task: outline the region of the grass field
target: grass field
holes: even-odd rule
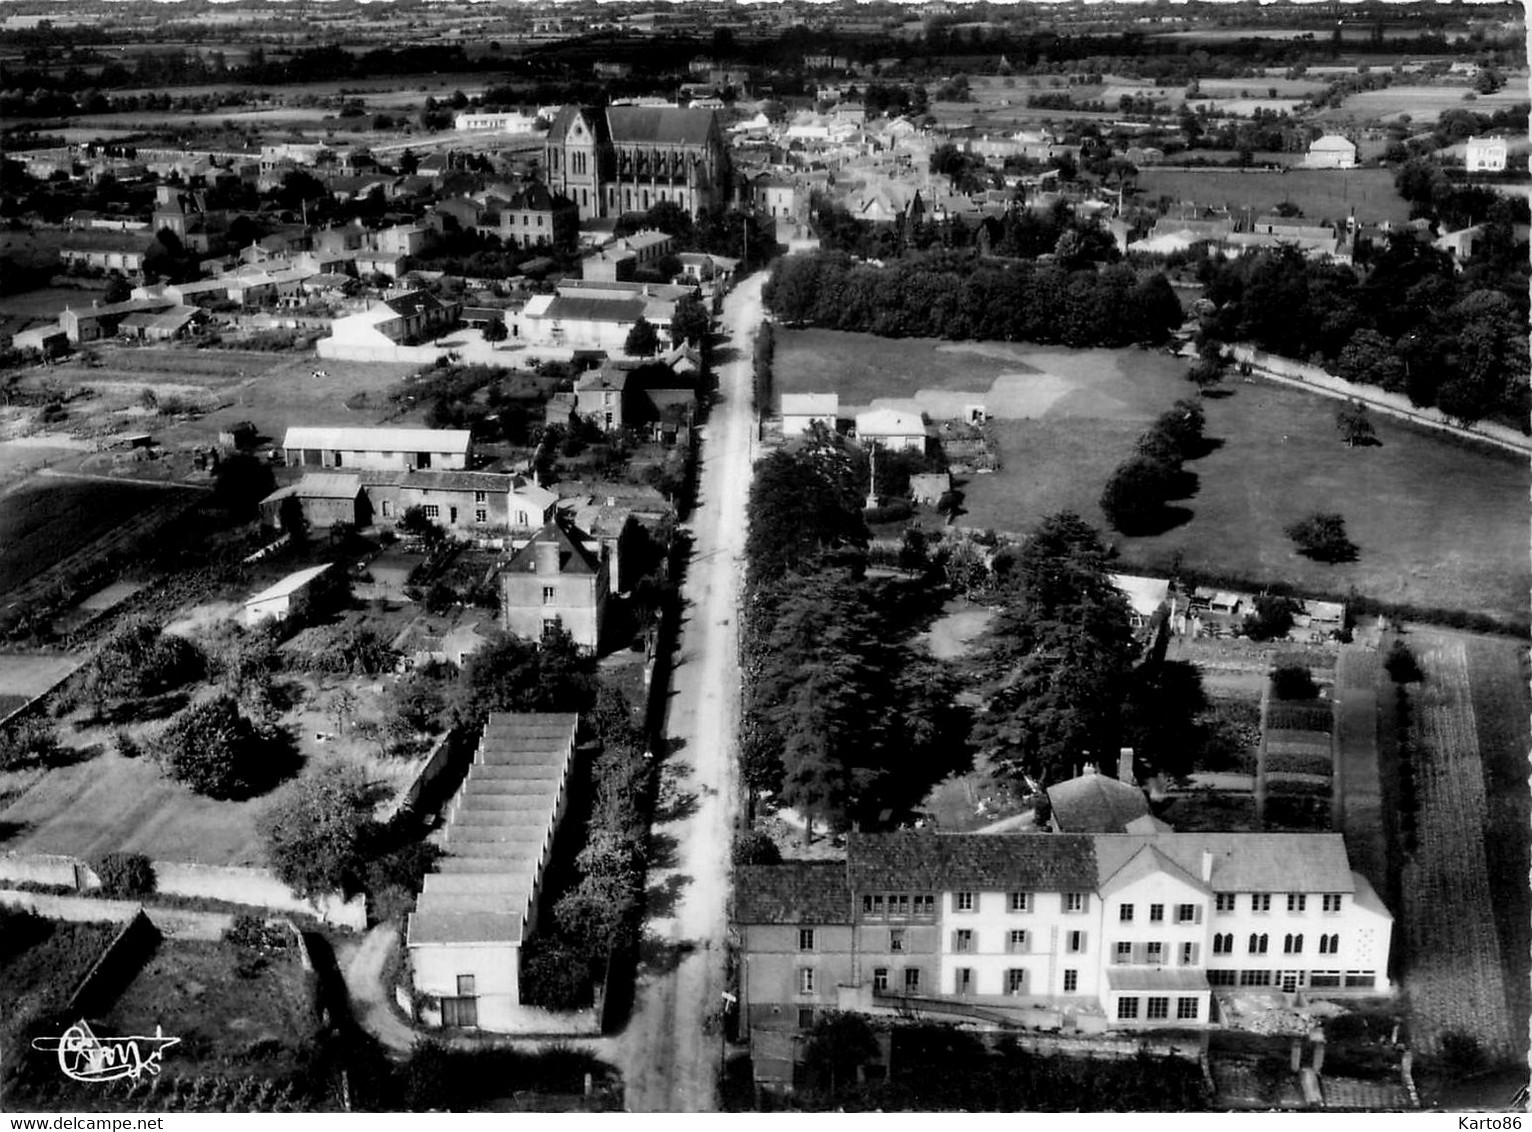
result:
[[[0,500],[0,595],[4,595],[41,571],[96,540],[147,509],[180,502],[188,494],[181,490],[150,487],[137,484],[36,477]]]
[[[1523,521],[1529,476],[1524,462],[1379,418],[1377,448],[1346,449],[1334,428],[1337,402],[1285,387],[1235,380],[1222,398],[1205,401],[1209,436],[1224,441],[1218,451],[1187,466],[1200,477],[1200,492],[1186,503],[1191,520],[1156,537],[1114,538],[1126,560],[1141,567],[1167,569],[1178,556],[1186,568],[1258,580],[1286,581],[1300,591],[1345,593],[1349,587],[1384,600],[1524,617],[1530,578]],[[974,477],[965,484],[965,526],[1025,532],[1043,515],[1068,508],[1105,530],[1097,500],[1103,485],[1153,417],[1190,392],[1183,361],[1152,351],[1071,350],[1002,343],[951,344],[814,330],[783,332],[778,337],[776,371],[778,392],[841,391],[842,415],[872,399],[947,417],[967,402],[987,404],[1004,465],[1000,473]],[[1361,552],[1358,562],[1330,567],[1295,555],[1282,527],[1316,507],[1341,511]]]
[[[1294,203],[1311,222],[1344,220],[1354,207],[1358,220],[1369,222],[1408,220],[1410,207],[1394,190],[1392,172],[1386,169],[1322,170],[1290,169],[1282,174],[1217,170],[1178,171],[1146,167],[1140,170],[1138,181],[1139,196],[1152,200],[1164,194],[1177,202],[1194,201],[1200,205],[1228,206],[1236,211],[1248,207],[1257,215],[1269,212],[1278,204]]]
[[[7,1028],[49,1010],[60,1008],[121,925],[110,923],[79,923],[55,921],[0,907],[0,984],[0,1026]]]
[[[1361,119],[1393,120],[1406,113],[1415,125],[1434,123],[1442,112],[1449,109],[1461,108],[1487,114],[1527,101],[1527,83],[1525,74],[1507,76],[1507,83],[1500,91],[1489,95],[1478,94],[1471,100],[1464,97],[1471,92],[1468,87],[1423,85],[1415,86],[1393,86],[1380,90],[1358,92],[1345,99],[1340,108],[1328,111],[1319,116],[1323,120],[1335,121]]]
[[[77,308],[90,305],[93,299],[99,301],[104,293],[104,287],[100,289],[63,288],[47,288],[0,296],[0,315],[43,320],[56,318],[67,305]]]

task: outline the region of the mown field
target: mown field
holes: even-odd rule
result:
[[[1301,591],[1346,593],[1350,587],[1382,600],[1524,618],[1532,574],[1526,554],[1525,508],[1529,479],[1526,461],[1379,418],[1377,447],[1346,449],[1333,423],[1338,403],[1295,389],[1234,378],[1221,398],[1205,400],[1209,436],[1222,442],[1215,452],[1186,466],[1200,478],[1187,521],[1155,537],[1112,537],[1129,563],[1165,570],[1178,560],[1184,568],[1263,581],[1285,581]],[[813,330],[781,332],[777,341],[776,384],[779,392],[841,391],[842,413],[880,393],[879,402],[923,408],[933,417],[948,416],[970,400],[987,404],[1004,466],[998,474],[972,477],[965,485],[964,526],[1026,532],[1044,515],[1067,507],[1106,530],[1098,502],[1102,487],[1151,419],[1193,390],[1184,380],[1186,362],[1154,351],[1073,350],[1006,343],[942,343]],[[1361,554],[1355,563],[1328,566],[1295,555],[1282,527],[1320,507],[1342,512]]]
[[[1301,209],[1303,216],[1315,223],[1325,219],[1334,222],[1344,220],[1354,209],[1359,221],[1372,223],[1388,220],[1401,222],[1409,218],[1409,206],[1393,188],[1393,172],[1387,169],[1319,170],[1291,169],[1281,173],[1244,172],[1237,170],[1178,171],[1146,167],[1140,170],[1137,183],[1140,196],[1152,200],[1164,195],[1177,202],[1194,201],[1200,205],[1228,206],[1236,211],[1248,207],[1257,215],[1269,212],[1280,204],[1289,203]]]
[[[1430,125],[1447,109],[1461,108],[1487,114],[1527,101],[1527,75],[1511,74],[1502,90],[1491,94],[1476,94],[1471,99],[1464,96],[1474,93],[1467,87],[1423,85],[1395,86],[1380,90],[1358,92],[1346,98],[1340,108],[1327,111],[1320,115],[1321,120],[1352,121],[1359,118],[1389,121],[1407,113],[1415,125]]]

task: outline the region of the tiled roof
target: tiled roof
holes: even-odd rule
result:
[[[735,873],[734,922],[744,924],[848,924],[852,922],[851,892],[847,884],[847,865],[838,861],[788,861],[774,866],[741,866]]]
[[[1211,852],[1211,879],[1207,886],[1219,892],[1306,892],[1351,893],[1356,887],[1341,834],[1324,833],[1213,833],[1187,832],[1148,835],[1103,834],[1092,837],[1102,880],[1109,878],[1148,843],[1193,877],[1202,877],[1203,851]]]
[[[480,491],[492,493],[511,493],[517,490],[519,477],[502,473],[447,470],[417,470],[411,471],[363,470],[358,473],[363,483],[369,486],[405,486],[425,490],[456,491]]]
[[[291,496],[312,499],[354,499],[361,489],[361,480],[357,475],[311,473],[305,475],[295,483],[271,493],[261,503],[265,503]]]
[[[551,212],[557,208],[569,208],[576,207],[573,201],[561,194],[555,194],[545,185],[539,182],[533,182],[512,197],[506,206],[508,210],[544,212]]]
[[[572,532],[559,524],[551,522],[544,525],[525,546],[518,550],[505,567],[506,572],[538,573],[537,545],[555,542],[560,549],[559,560],[559,573],[596,575],[601,567],[575,536],[578,532]]]
[[[314,427],[294,426],[288,428],[281,446],[285,449],[312,449],[377,452],[381,451],[451,453],[467,453],[472,434],[467,430],[451,430],[396,428],[338,427]]]
[[[903,832],[882,834],[851,834],[848,838],[848,868],[852,887],[855,892],[913,890],[944,891],[958,888],[984,890],[1093,891],[1097,882],[1097,862],[1091,837],[1068,834],[936,834]]]
[[[1141,790],[1098,773],[1091,773],[1050,786],[1047,791],[1054,819],[1061,831],[1071,833],[1105,833],[1122,832],[1128,823],[1149,813],[1148,803]]]
[[[606,111],[612,143],[617,144],[650,143],[670,145],[701,145],[706,143],[715,119],[714,111],[663,107],[613,106]]]
[[[616,299],[556,296],[542,317],[575,321],[635,322],[644,316],[647,304],[641,299]]]

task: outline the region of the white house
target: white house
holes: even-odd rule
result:
[[[328,563],[291,573],[271,586],[247,599],[244,605],[245,624],[252,626],[271,618],[282,619],[301,612],[306,607],[313,583],[331,568]]]
[[[1310,146],[1304,161],[1304,167],[1319,169],[1350,169],[1356,166],[1357,146],[1343,135],[1327,134],[1315,140]]]
[[[1504,137],[1493,136],[1467,138],[1465,149],[1465,165],[1469,172],[1499,172],[1506,170],[1508,158],[1508,143]]]
[[[567,802],[578,721],[576,714],[491,714],[466,779],[452,803],[446,826],[445,855],[426,878],[415,910],[408,918],[406,940],[416,992],[427,997],[420,1018],[427,1024],[504,1032],[513,1029],[519,994],[520,947],[534,932],[543,876]]]
[[[282,445],[287,466],[392,470],[433,469],[440,470],[463,470],[467,468],[471,446],[471,431],[406,428],[294,427],[287,429]]]
[[[490,130],[519,135],[535,133],[538,118],[535,112],[511,111],[494,111],[490,112],[463,112],[455,116],[454,127],[457,131]]]
[[[888,408],[866,410],[855,417],[857,438],[864,444],[875,444],[887,451],[912,451],[921,453],[925,451],[930,430],[921,413]]]
[[[815,420],[819,421],[832,431],[836,430],[839,408],[838,393],[786,394],[781,395],[781,410],[784,438],[790,438],[806,434]]]

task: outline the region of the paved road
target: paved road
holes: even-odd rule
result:
[[[653,826],[659,867],[651,869],[650,888],[676,894],[673,908],[652,899],[633,1017],[618,1045],[629,1111],[713,1111],[717,1102],[717,1074],[722,1054],[718,1028],[703,1023],[719,1007],[723,987],[730,844],[736,809],[735,744],[739,706],[737,627],[747,496],[751,473],[750,345],[761,316],[760,293],[764,277],[749,278],[727,298],[722,320],[725,337],[719,376],[719,396],[707,426],[699,477],[699,504],[689,524],[695,548],[683,590],[684,614],[666,726],[668,756],[662,774],[661,810],[673,816]]]

